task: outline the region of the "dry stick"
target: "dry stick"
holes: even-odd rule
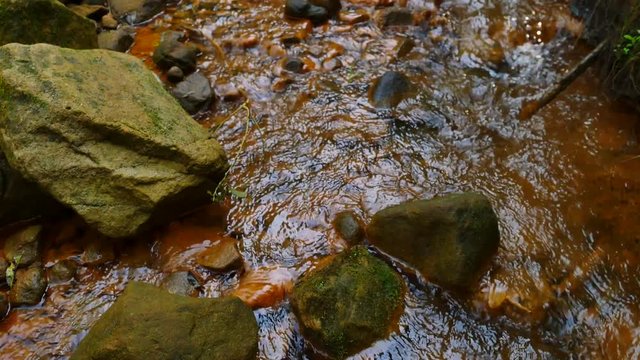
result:
[[[587,69],[591,66],[604,50],[608,42],[607,40],[604,40],[585,57],[572,69],[550,88],[532,100],[525,101],[521,107],[519,117],[523,120],[528,119],[549,103],[572,83]]]

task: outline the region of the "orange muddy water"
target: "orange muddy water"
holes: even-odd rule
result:
[[[445,0],[439,5],[419,0],[404,1],[416,13],[416,26],[379,29],[373,21],[350,24],[357,14],[373,14],[375,1],[343,1],[342,17],[314,29],[308,23],[282,19],[282,1],[184,1],[139,30],[132,54],[147,60],[164,30],[182,30],[202,51],[198,68],[217,85],[232,84],[245,95],[241,100],[218,100],[210,112],[196,117],[224,145],[233,166],[228,177],[229,186],[247,194],[203,209],[134,240],[115,242],[100,238],[75,220],[47,225],[45,263],[70,257],[83,261],[87,247],[96,250],[88,266],[81,266],[75,282],[50,286],[40,306],[14,309],[0,325],[0,357],[4,359],[65,359],[131,279],[158,283],[171,271],[191,269],[202,282],[201,298],[234,293],[253,305],[260,327],[259,357],[263,359],[305,359],[305,345],[287,301],[287,292],[297,277],[325,257],[346,247],[330,225],[335,215],[350,209],[367,221],[378,210],[406,200],[474,189],[489,196],[500,219],[501,247],[490,268],[469,298],[462,298],[407,273],[403,274],[409,289],[397,331],[352,358],[356,359],[501,358],[639,358],[640,352],[639,298],[640,224],[637,212],[640,199],[640,149],[636,132],[637,116],[622,104],[608,98],[595,71],[589,70],[548,106],[528,120],[518,120],[521,102],[547,88],[590,50],[574,38],[581,25],[568,17],[568,1],[518,0]],[[419,91],[392,110],[375,110],[366,99],[369,84],[388,69],[405,72]],[[195,264],[196,255],[221,239],[236,239],[245,261],[245,271],[213,273]],[[306,72],[290,76],[277,65],[284,55],[302,57]],[[416,45],[408,54],[397,50],[404,37],[413,39]],[[301,42],[285,47],[282,38],[299,38]]]

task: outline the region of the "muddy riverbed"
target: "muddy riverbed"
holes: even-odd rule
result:
[[[501,246],[489,270],[468,298],[447,292],[404,269],[403,276],[409,288],[397,331],[357,355],[354,359],[497,358],[636,358],[640,352],[639,300],[640,222],[636,221],[640,184],[640,152],[636,131],[637,115],[602,91],[597,73],[591,69],[548,106],[527,121],[518,118],[521,102],[547,88],[591,49],[574,37],[580,25],[570,17],[569,2],[533,0],[406,2],[418,25],[380,28],[373,19],[351,24],[356,15],[374,17],[373,1],[343,1],[342,18],[313,29],[307,22],[284,20],[281,1],[185,1],[140,28],[131,52],[153,66],[150,56],[163,31],[182,30],[202,51],[197,67],[221,91],[229,83],[243,94],[239,99],[217,99],[211,111],[195,116],[223,144],[232,165],[227,181],[236,194],[134,240],[119,242],[103,239],[75,218],[46,225],[45,264],[69,257],[81,260],[89,247],[96,253],[90,265],[81,267],[75,281],[50,286],[40,306],[14,309],[0,325],[0,357],[4,359],[66,358],[131,279],[159,284],[167,273],[191,269],[204,284],[199,296],[209,298],[233,292],[253,304],[260,328],[259,357],[265,359],[305,359],[305,345],[285,295],[294,280],[320,260],[347,247],[330,224],[338,212],[351,209],[366,221],[377,211],[406,200],[474,189],[489,196],[500,220]],[[390,111],[375,109],[368,101],[368,86],[388,69],[405,73],[418,91]],[[238,241],[245,271],[214,273],[196,265],[195,255],[224,238]],[[278,65],[286,55],[303,59],[303,73],[285,73]],[[399,49],[408,38],[416,44],[408,53]]]

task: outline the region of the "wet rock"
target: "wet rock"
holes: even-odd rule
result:
[[[21,230],[11,235],[5,242],[4,248],[5,258],[9,261],[15,261],[19,258],[18,266],[28,266],[35,262],[40,260],[41,256],[40,251],[40,243],[42,228],[40,225],[34,225]]]
[[[74,261],[69,259],[65,259],[57,262],[49,268],[48,278],[50,283],[66,283],[74,278],[78,268],[78,264]]]
[[[412,39],[408,38],[403,38],[401,39],[400,39],[396,47],[395,46],[396,57],[399,58],[405,57],[407,55],[412,51],[416,44],[415,43]]]
[[[185,296],[189,296],[193,297],[198,295],[200,285],[198,281],[191,273],[187,271],[177,272],[172,273],[165,278],[161,283],[161,287],[167,291],[172,294]]]
[[[109,6],[114,17],[131,25],[134,25],[146,22],[154,17],[164,10],[166,0],[109,0]]]
[[[8,314],[10,309],[9,298],[10,297],[6,294],[8,293],[0,292],[0,320],[4,319]]]
[[[336,16],[341,8],[340,0],[287,0],[285,7],[285,16],[296,19],[309,19],[315,25],[319,25]]]
[[[93,22],[75,13],[56,0],[0,0],[0,46],[9,43],[33,44],[38,43],[48,43],[64,47],[80,49],[97,48],[96,26]]]
[[[0,140],[0,144],[12,168],[82,216],[87,223],[109,237],[115,238],[132,236],[158,222],[162,222],[210,200],[208,194],[227,167],[223,150],[215,140],[185,112],[141,61],[129,55],[105,50],[78,51],[41,44],[29,46],[10,44],[0,48]]]
[[[225,101],[235,101],[241,99],[243,96],[242,92],[233,84],[229,83],[224,83],[220,84],[215,84],[215,92],[217,96],[221,99]]]
[[[98,35],[98,43],[100,48],[120,52],[125,52],[134,44],[135,29],[129,26],[125,26],[113,31],[109,31],[103,32]]]
[[[71,4],[67,7],[80,16],[88,18],[97,22],[101,20],[103,16],[109,13],[109,10],[105,7],[101,5],[81,4]]]
[[[351,25],[368,21],[370,17],[369,18],[369,14],[365,11],[361,9],[361,11],[351,12],[344,12],[340,13],[339,17],[340,21],[344,22]]]
[[[207,249],[200,253],[196,259],[198,264],[213,270],[221,271],[241,268],[243,264],[243,259],[236,246],[236,241],[228,239],[224,239],[210,248]]]
[[[184,72],[179,67],[175,66],[172,66],[167,72],[167,79],[171,82],[176,83],[182,81],[184,78]]]
[[[354,213],[350,211],[345,211],[337,214],[333,222],[334,227],[339,235],[343,239],[350,245],[355,245],[359,243],[363,240],[365,232],[361,221],[358,216]]]
[[[118,21],[113,17],[111,13],[107,14],[102,17],[100,22],[102,27],[108,29],[116,29],[118,26]]]
[[[375,214],[367,229],[368,240],[388,254],[416,267],[426,278],[446,287],[457,289],[466,289],[473,285],[483,267],[495,253],[499,245],[499,232],[497,218],[487,197],[476,193],[465,193],[448,195],[430,200],[421,200],[411,201],[385,209]]]
[[[328,264],[303,276],[294,287],[291,296],[291,302],[304,336],[319,350],[334,358],[344,358],[371,345],[375,341],[387,337],[397,314],[402,310],[404,285],[399,275],[381,260],[373,256],[362,246],[357,246],[338,255]]]
[[[14,306],[30,306],[39,304],[43,296],[47,286],[44,270],[39,262],[27,268],[18,269],[15,274],[15,280],[10,292],[10,303]]]
[[[302,73],[304,69],[304,63],[300,58],[294,57],[286,57],[281,61],[281,65],[284,70],[295,73]]]
[[[396,106],[413,92],[413,86],[407,77],[402,73],[394,71],[388,71],[381,77],[375,80],[369,91],[369,102],[377,108],[391,108]]]
[[[176,85],[172,92],[173,95],[187,112],[191,114],[194,114],[200,111],[206,110],[210,107],[213,96],[213,91],[208,78],[201,74],[196,72],[188,76],[182,81]]]
[[[28,181],[21,175],[10,167],[2,151],[0,149],[0,205],[0,226],[39,217],[47,217],[56,216],[65,212],[65,208],[49,195],[40,189],[35,183]]]
[[[391,26],[409,26],[414,24],[414,17],[412,11],[406,8],[394,7],[390,7],[379,10],[376,14],[376,21],[379,27],[383,28]]]
[[[191,73],[196,69],[196,65],[198,50],[195,46],[185,44],[180,41],[183,37],[182,33],[173,31],[168,31],[162,34],[161,40],[153,55],[153,61],[160,69],[167,70],[174,66],[178,67],[186,73]]]
[[[256,358],[258,347],[258,327],[253,312],[242,301],[235,297],[226,297],[211,299],[194,298],[171,294],[152,285],[135,282],[131,282],[113,305],[96,323],[71,357],[72,360],[91,359],[213,359],[246,360]]]

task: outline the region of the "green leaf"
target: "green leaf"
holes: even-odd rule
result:
[[[229,192],[234,196],[238,198],[245,198],[248,196],[247,192],[238,190],[236,189],[230,189]]]
[[[22,255],[19,255],[15,257],[6,270],[6,281],[10,289],[13,285],[15,278],[15,272],[19,264],[22,257]]]

